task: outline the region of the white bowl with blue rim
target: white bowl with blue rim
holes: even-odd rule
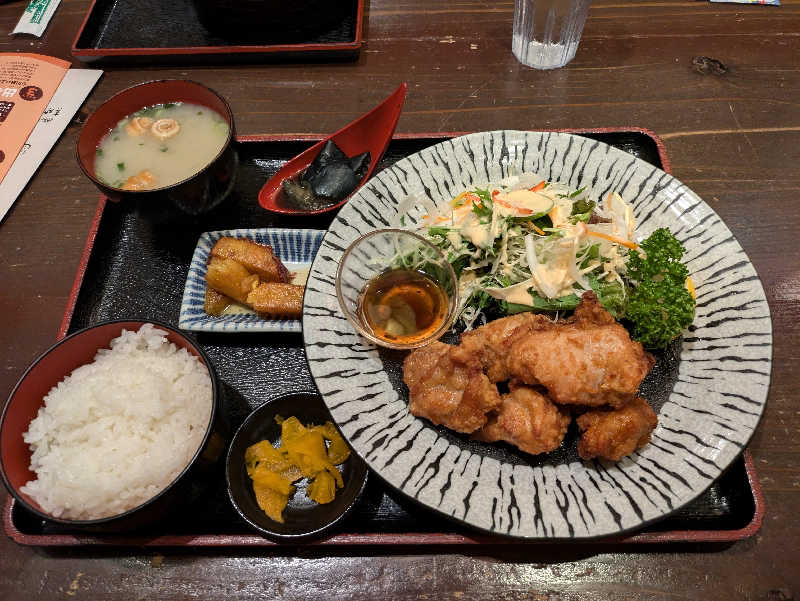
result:
[[[233,304],[219,318],[204,312],[207,264],[212,247],[221,237],[246,238],[272,247],[274,253],[294,276],[291,283],[303,285],[314,257],[326,232],[320,230],[273,228],[248,228],[205,232],[200,236],[191,261],[181,304],[178,327],[184,330],[212,332],[302,332],[300,319],[280,318],[266,318],[239,304]]]

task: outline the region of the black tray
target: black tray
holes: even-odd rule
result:
[[[230,228],[279,226],[326,229],[333,216],[290,218],[265,212],[257,203],[257,194],[264,181],[286,160],[310,146],[312,140],[241,137],[238,148],[240,164],[234,195],[212,214],[177,225],[156,225],[139,217],[128,205],[101,202],[60,335],[70,333],[100,321],[115,318],[154,319],[176,325],[189,262],[201,232]],[[316,391],[304,356],[301,334],[233,334],[193,333],[214,362],[225,389],[224,411],[234,430],[252,409],[273,397],[293,391]],[[252,534],[229,505],[222,466],[210,494],[178,517],[148,533],[137,533],[136,539],[107,536],[75,536],[68,530],[43,522],[13,503],[7,508],[6,531],[20,543],[42,545],[89,544],[210,545],[273,544]],[[764,511],[750,459],[741,458],[695,502],[642,532],[622,540],[634,542],[733,540],[754,534]],[[443,520],[389,492],[378,478],[372,477],[358,505],[328,544],[360,544],[501,542],[505,539],[473,535],[471,531]],[[653,164],[667,168],[659,140],[644,131],[597,131],[577,133],[614,145]],[[382,167],[453,135],[449,134],[394,138],[382,162]]]
[[[194,0],[94,0],[73,43],[72,54],[82,61],[106,64],[155,64],[220,63],[280,60],[351,60],[357,57],[362,43],[364,0],[345,0],[336,4],[337,10],[312,25],[286,26],[259,25],[246,28],[229,28],[223,31],[210,29],[199,15]]]

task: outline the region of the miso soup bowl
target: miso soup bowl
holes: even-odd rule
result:
[[[143,213],[156,217],[168,219],[175,216],[198,215],[212,210],[230,194],[233,188],[237,164],[235,145],[235,131],[233,115],[228,103],[215,91],[197,82],[186,80],[159,80],[140,84],[119,92],[104,103],[87,119],[80,133],[77,145],[77,160],[84,174],[111,200],[136,204]],[[124,190],[112,187],[101,181],[95,172],[96,151],[102,139],[120,120],[145,107],[159,104],[180,102],[201,105],[218,113],[229,124],[229,134],[221,151],[200,170],[183,180],[169,186],[148,190]]]

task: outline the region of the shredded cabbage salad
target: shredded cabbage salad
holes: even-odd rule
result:
[[[618,318],[623,317],[628,284],[625,278],[629,250],[638,248],[633,240],[635,223],[631,208],[615,190],[599,201],[589,199],[584,189],[571,190],[565,185],[546,181],[534,173],[524,173],[487,186],[466,191],[449,201],[436,206],[428,199],[421,199],[428,212],[419,225],[424,236],[443,251],[458,276],[460,296],[459,318],[469,330],[487,319],[487,314],[510,314],[523,311],[558,311],[575,309],[584,291],[595,290],[600,301],[611,314]],[[408,207],[420,199],[407,199]]]

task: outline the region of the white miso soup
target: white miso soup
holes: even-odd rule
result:
[[[223,147],[228,137],[229,125],[217,112],[204,106],[187,103],[165,103],[144,108],[122,120],[102,139],[98,147],[95,162],[95,174],[102,181],[112,187],[129,190],[142,190],[163,188],[184,180],[200,171],[216,157]]]

